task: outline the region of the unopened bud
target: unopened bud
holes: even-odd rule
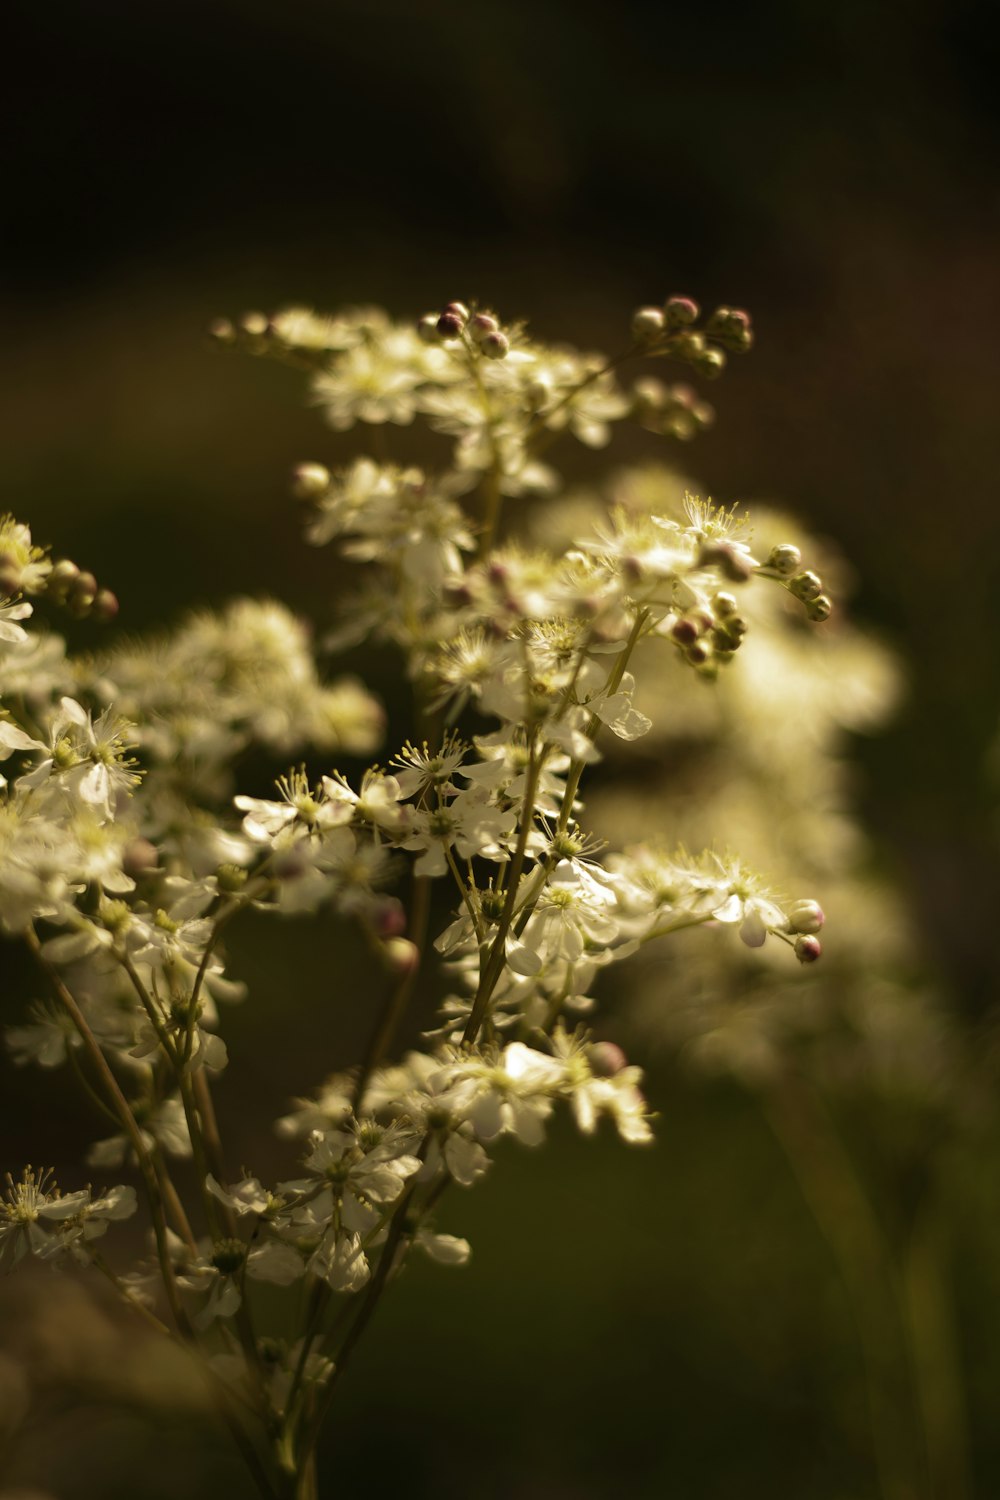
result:
[[[663,335],[666,327],[666,317],[664,311],[658,307],[649,306],[637,309],[631,319],[631,330],[633,338],[640,344],[654,343]]]
[[[292,472],[292,493],[295,498],[301,500],[314,500],[326,492],[329,487],[331,477],[328,469],[320,463],[307,462],[297,465]]]
[[[474,341],[479,343],[489,334],[499,331],[499,325],[496,319],[489,314],[479,313],[470,319],[468,327],[469,334]]]
[[[726,366],[726,356],[722,350],[708,347],[703,353],[699,353],[693,360],[694,367],[705,379],[714,379],[721,375]]]
[[[509,341],[506,335],[499,331],[488,332],[481,340],[480,345],[482,353],[488,358],[496,360],[505,358],[509,351],[510,347]]]
[[[402,902],[397,897],[385,896],[380,898],[372,913],[372,919],[374,930],[381,939],[388,939],[400,937],[405,933],[407,922],[405,909]]]
[[[789,589],[793,595],[804,602],[808,602],[820,596],[822,591],[822,582],[818,575],[813,572],[808,571],[797,575],[790,580]]]
[[[702,333],[695,331],[679,331],[673,339],[671,347],[674,354],[679,358],[693,362],[700,358],[707,350],[706,340]]]
[[[270,329],[270,321],[266,315],[258,311],[251,311],[242,315],[239,321],[240,330],[251,339],[261,339],[267,336]]]
[[[710,643],[703,638],[699,638],[687,647],[685,654],[689,662],[696,666],[701,666],[708,662],[712,654]]]
[[[114,620],[119,613],[120,609],[118,598],[112,590],[105,588],[100,588],[94,598],[91,612],[94,619],[101,623],[107,624]]]
[[[382,945],[382,955],[391,971],[401,978],[413,972],[418,966],[420,959],[420,951],[415,943],[401,936],[388,938]]]
[[[665,307],[665,313],[668,326],[674,328],[688,326],[696,322],[700,314],[700,309],[697,303],[688,297],[674,296],[667,300]]]
[[[427,313],[418,320],[417,331],[420,338],[425,344],[435,344],[439,341],[438,322],[439,314]]]
[[[465,322],[453,312],[445,311],[438,317],[436,325],[437,332],[443,339],[454,339],[460,336]]]
[[[806,611],[809,619],[818,622],[826,621],[833,612],[833,604],[829,597],[823,593],[807,602]]]
[[[699,553],[698,562],[700,567],[717,566],[725,577],[731,582],[738,583],[747,580],[753,571],[754,564],[746,552],[724,539],[704,540]]]
[[[789,927],[792,932],[800,934],[814,934],[822,928],[825,920],[824,912],[816,901],[806,899],[794,903],[787,912]]]
[[[21,570],[15,558],[9,553],[0,554],[0,596],[8,596],[14,594],[20,589],[21,581]]]
[[[773,547],[765,562],[764,566],[773,570],[783,576],[791,576],[801,565],[801,553],[798,547],[790,544],[784,544]]]
[[[71,585],[68,594],[68,605],[72,613],[80,617],[86,615],[94,603],[98,589],[97,580],[91,572],[80,572]]]
[[[55,563],[49,575],[47,582],[47,591],[54,600],[59,603],[65,602],[70,588],[80,574],[80,569],[75,563],[68,559],[63,559]]]
[[[817,961],[822,953],[822,945],[816,937],[811,935],[800,935],[795,939],[794,950],[797,958],[803,963],[809,963]]]
[[[627,1065],[627,1059],[623,1051],[618,1045],[608,1041],[600,1041],[590,1044],[587,1050],[587,1058],[594,1075],[600,1077],[611,1077],[621,1072]]]
[[[212,320],[206,330],[209,337],[215,342],[222,345],[232,345],[236,340],[236,330],[231,320],[222,317]]]
[[[459,301],[453,300],[445,304],[442,312],[452,314],[459,318],[464,325],[469,320],[469,310],[466,305]]]
[[[679,645],[689,646],[698,638],[699,632],[693,620],[687,616],[681,616],[671,627],[671,636]]]
[[[158,862],[158,852],[154,844],[147,839],[139,837],[131,840],[125,845],[122,855],[122,866],[124,873],[134,880],[157,868]]]
[[[738,602],[735,596],[727,592],[719,592],[713,597],[712,604],[717,616],[723,618],[737,614],[738,609]]]
[[[228,895],[239,894],[247,884],[248,874],[244,868],[236,864],[227,862],[219,866],[216,872],[216,884],[220,893]]]

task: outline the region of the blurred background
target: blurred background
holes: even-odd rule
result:
[[[997,981],[1000,508],[997,503],[998,125],[984,7],[947,0],[819,6],[804,0],[694,8],[561,1],[231,0],[36,5],[13,0],[3,183],[0,502],[117,591],[129,632],[235,593],[273,594],[322,624],[330,615],[328,560],[303,548],[286,488],[289,465],[350,451],[305,406],[293,372],[208,348],[204,325],[247,308],[375,302],[406,318],[453,297],[479,297],[548,338],[614,351],[624,344],[632,307],[677,293],[749,308],[759,343],[711,392],[718,425],[673,461],[719,501],[778,505],[839,550],[854,581],[853,618],[896,653],[904,688],[880,732],[839,741],[869,877],[894,892],[895,961],[942,1022],[927,1045],[951,1083],[900,1114],[891,1077],[858,1102],[796,1062],[812,1102],[737,1068],[690,1069],[683,1047],[657,1046],[649,1073],[659,1144],[646,1154],[558,1130],[545,1153],[502,1152],[487,1185],[453,1203],[443,1227],[471,1238],[474,1260],[462,1274],[414,1266],[380,1312],[330,1429],[324,1493],[571,1500],[618,1497],[958,1500],[1000,1493],[997,1145],[988,1087]],[[5,1285],[0,1393],[24,1421],[10,1440],[0,1485],[76,1497],[250,1494],[224,1443],[189,1405],[183,1373],[159,1365],[105,1304],[43,1278]],[[259,1175],[286,1170],[269,1124],[288,1099],[355,1055],[367,1021],[351,994],[337,996],[328,1058],[284,954],[251,930],[233,940],[234,967],[262,996],[234,1022],[246,1093],[220,1091],[220,1105]],[[90,1138],[65,1081],[1,1063],[2,1163],[64,1161],[66,1131]],[[898,1328],[880,1334],[878,1276],[903,1290]],[[566,470],[585,480],[604,459],[566,450]],[[275,1059],[277,1007],[302,1025]],[[374,686],[392,702],[393,663],[373,659]],[[933,1200],[933,1255],[913,1228]],[[971,1124],[945,1101],[982,1095]],[[29,982],[8,948],[11,991]],[[850,993],[864,998],[867,970],[857,964]],[[884,1251],[865,1259],[873,1225]]]

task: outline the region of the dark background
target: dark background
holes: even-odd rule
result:
[[[405,317],[455,296],[479,296],[552,338],[617,349],[633,306],[678,292],[751,309],[759,347],[712,390],[719,425],[682,459],[719,500],[779,500],[839,543],[857,570],[856,613],[886,636],[906,662],[909,696],[889,733],[858,747],[860,803],[882,865],[908,890],[925,940],[924,964],[970,1022],[988,1014],[996,997],[997,796],[988,750],[998,731],[996,397],[999,130],[984,7],[946,1],[693,7],[481,0],[471,4],[225,0],[38,5],[7,5],[0,360],[3,504],[117,590],[129,629],[233,592],[272,592],[308,613],[323,614],[323,567],[301,547],[284,483],[289,462],[335,451],[293,374],[209,350],[201,332],[211,316],[296,301],[324,308],[372,300]],[[857,1359],[834,1274],[763,1129],[736,1093],[659,1079],[663,1119],[655,1159],[568,1141],[548,1159],[502,1157],[494,1184],[458,1204],[477,1256],[465,1278],[416,1273],[357,1362],[341,1427],[351,1495],[377,1476],[416,1494],[563,1497],[649,1495],[867,1500],[875,1491],[857,1411],[830,1412]],[[493,1480],[469,1467],[485,1449]],[[92,1493],[126,1483],[106,1473]]]

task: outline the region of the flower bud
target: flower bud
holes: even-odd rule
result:
[[[665,313],[668,326],[674,328],[688,326],[696,322],[700,314],[700,309],[697,303],[690,298],[679,296],[673,296],[666,301],[665,308]]]
[[[440,337],[447,340],[458,338],[463,330],[464,322],[455,312],[445,311],[437,318],[436,329]]]
[[[747,580],[753,571],[754,565],[748,554],[725,539],[704,540],[699,551],[698,563],[699,567],[717,566],[721,572],[730,582],[738,583]]]
[[[820,594],[807,603],[806,611],[809,618],[814,621],[821,622],[829,618],[832,613],[833,605],[829,597],[824,594]]]
[[[248,878],[247,871],[242,867],[233,863],[223,863],[216,872],[216,881],[218,890],[221,894],[232,895],[237,894],[245,888]]]
[[[686,648],[685,654],[689,662],[696,666],[706,665],[712,654],[711,645],[703,638],[698,638]]]
[[[427,313],[418,320],[417,331],[421,341],[427,344],[437,344],[439,340],[438,326],[438,314],[432,313]]]
[[[707,350],[707,345],[703,334],[695,331],[681,331],[674,338],[671,345],[672,352],[680,359],[694,361],[701,357]]]
[[[80,570],[77,564],[68,559],[63,559],[55,563],[49,575],[47,582],[47,592],[57,604],[65,602],[70,588],[79,576]]]
[[[469,320],[469,309],[461,301],[453,300],[445,304],[441,312],[452,314],[458,318],[463,325]]]
[[[375,932],[382,939],[401,937],[405,932],[407,923],[405,909],[402,902],[397,897],[385,896],[379,898],[372,912],[372,921]]]
[[[301,500],[314,500],[326,492],[330,483],[330,472],[323,464],[307,462],[297,465],[292,472],[292,493],[295,498]]]
[[[240,319],[240,332],[245,333],[248,339],[266,339],[271,326],[270,319],[260,312],[245,312]]]
[[[631,332],[634,339],[641,344],[653,343],[663,335],[666,327],[666,317],[664,311],[658,307],[650,306],[637,309],[631,319]]]
[[[713,596],[712,605],[718,618],[725,618],[736,614],[738,610],[738,600],[730,593],[722,591]]]
[[[821,595],[822,583],[818,575],[811,571],[807,571],[797,575],[790,580],[789,589],[794,596],[804,602],[812,601]]]
[[[621,1072],[627,1065],[627,1060],[623,1051],[618,1045],[608,1041],[598,1041],[589,1045],[586,1056],[592,1072],[596,1077],[611,1077]]]
[[[774,570],[782,576],[791,576],[801,565],[801,553],[798,547],[790,544],[783,544],[774,547],[769,554],[763,566]]]
[[[671,629],[670,633],[673,639],[680,645],[689,646],[698,638],[699,632],[695,622],[688,616],[682,616],[676,620]]]
[[[106,588],[100,588],[94,599],[91,613],[94,619],[101,623],[109,623],[117,617],[120,607],[118,599],[114,592]]]
[[[714,348],[708,348],[696,356],[693,361],[694,366],[697,372],[707,379],[714,379],[721,375],[725,368],[726,362],[726,356],[722,350]]]
[[[154,844],[146,838],[139,837],[131,840],[125,845],[122,854],[122,866],[124,873],[132,879],[136,879],[156,869],[158,864],[158,852]]]
[[[230,345],[236,342],[236,330],[231,320],[221,317],[211,321],[206,330],[210,339],[221,345]]]
[[[816,937],[811,935],[800,935],[795,939],[794,950],[797,958],[803,963],[809,963],[817,961],[820,957],[822,952],[822,945]]]
[[[382,955],[391,971],[401,978],[413,972],[418,966],[420,959],[420,951],[415,943],[401,936],[388,938],[382,945]]]
[[[0,554],[0,596],[10,596],[19,591],[21,583],[21,569],[15,557],[8,553]]]
[[[68,605],[72,613],[80,617],[87,615],[95,601],[98,590],[97,580],[91,572],[80,572],[71,585],[68,594]]]
[[[498,360],[505,358],[509,351],[510,347],[509,341],[506,335],[498,330],[486,334],[480,341],[480,347],[483,354],[490,359]]]
[[[488,335],[499,331],[499,325],[496,319],[489,314],[479,313],[471,318],[468,327],[469,334],[475,342],[480,343]]]
[[[824,912],[817,902],[806,898],[795,903],[786,911],[790,930],[795,933],[802,934],[814,934],[822,928],[825,920]]]

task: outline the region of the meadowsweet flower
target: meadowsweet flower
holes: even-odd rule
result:
[[[135,742],[129,722],[108,708],[96,720],[74,699],[63,697],[49,727],[47,744],[37,743],[35,747],[44,752],[44,758],[34,769],[20,778],[22,786],[33,789],[56,785],[89,806],[106,819],[113,817],[119,796],[129,796],[141,778],[134,771],[135,761],[127,752]]]
[[[7,1174],[7,1189],[0,1203],[0,1259],[13,1264],[29,1253],[46,1260],[65,1252],[72,1254],[76,1243],[89,1241],[104,1234],[110,1222],[130,1217],[137,1207],[135,1189],[120,1185],[95,1200],[89,1187],[64,1196],[59,1190],[50,1171],[35,1172],[29,1165],[18,1182]]]

